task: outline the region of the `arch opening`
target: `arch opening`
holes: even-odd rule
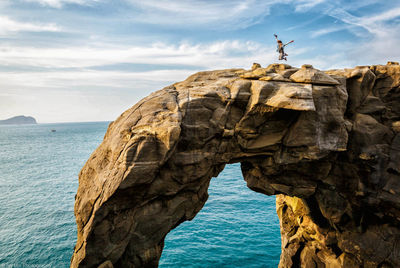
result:
[[[242,175],[240,163],[226,165],[219,175],[211,180],[208,190],[209,197],[204,206],[192,221],[188,221],[181,224],[169,233],[166,237],[163,251],[160,261],[160,267],[183,267],[189,265],[193,267],[215,267],[220,265],[233,264],[238,267],[278,267],[281,248],[279,221],[276,211],[275,197],[254,192],[247,187]]]

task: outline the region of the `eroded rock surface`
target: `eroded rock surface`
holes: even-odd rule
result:
[[[255,64],[250,71],[235,69],[198,73],[181,82],[172,85],[150,95],[125,112],[110,125],[102,143],[91,156],[81,171],[75,205],[78,237],[70,267],[154,267],[158,265],[166,234],[184,221],[192,219],[202,208],[208,197],[207,190],[211,178],[217,176],[227,163],[241,162],[243,175],[249,188],[268,195],[277,195],[277,211],[281,222],[282,248],[280,267],[400,267],[400,66],[392,61],[389,65],[357,67],[353,69],[321,71],[307,65],[297,68],[282,64],[273,64],[265,68]]]

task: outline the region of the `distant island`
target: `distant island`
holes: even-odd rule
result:
[[[0,120],[0,125],[21,124],[37,124],[37,123],[36,119],[30,116],[25,116],[21,115],[23,116],[17,116],[4,120]]]

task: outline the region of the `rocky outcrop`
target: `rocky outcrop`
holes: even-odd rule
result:
[[[244,178],[249,188],[268,195],[277,195],[277,210],[281,225],[282,241],[281,267],[400,267],[400,66],[394,62],[387,65],[357,67],[353,69],[320,71],[307,64],[297,69],[284,64],[273,64],[265,68],[255,64],[250,71],[234,69],[199,73],[150,95],[125,112],[110,125],[102,143],[91,156],[81,171],[75,205],[78,237],[70,267],[150,267],[158,265],[166,234],[184,221],[193,219],[207,200],[207,189],[211,178],[218,175],[227,163],[240,162]]]
[[[37,124],[35,118],[28,116],[17,116],[4,120],[0,120],[0,125],[4,125],[19,124]]]

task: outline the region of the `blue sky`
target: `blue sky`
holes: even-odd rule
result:
[[[400,61],[400,0],[366,0],[354,1],[336,0],[223,0],[215,1],[173,0],[169,1],[151,0],[0,0],[0,119],[22,114],[34,116],[40,122],[67,122],[112,120],[145,96],[174,82],[183,80],[189,75],[197,71],[230,68],[249,68],[254,61],[264,66],[278,61],[273,34],[277,33],[283,41],[296,40],[287,49],[289,65],[298,66],[308,63],[319,69],[346,68],[361,65],[384,64],[388,61]]]

